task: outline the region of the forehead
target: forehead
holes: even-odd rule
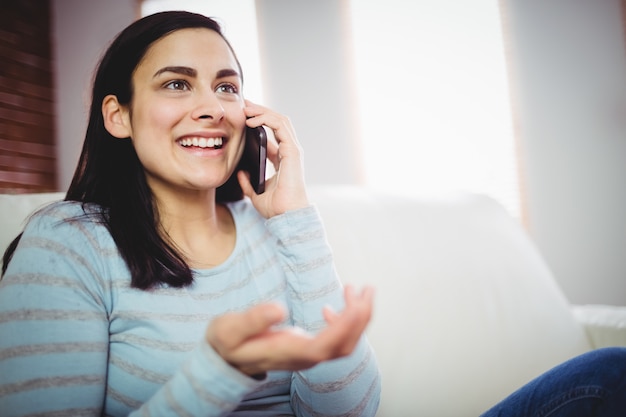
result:
[[[136,73],[144,70],[148,71],[170,65],[182,65],[197,69],[201,69],[205,67],[222,69],[229,68],[238,70],[237,62],[231,50],[225,40],[215,31],[203,28],[189,28],[175,31],[154,42],[148,49],[136,69]]]

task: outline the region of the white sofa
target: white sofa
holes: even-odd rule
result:
[[[573,356],[597,347],[626,344],[626,307],[596,306],[570,306],[537,250],[518,223],[490,198],[463,193],[444,197],[405,198],[352,186],[338,187],[323,186],[311,189],[311,196],[321,212],[343,281],[359,285],[370,284],[377,288],[376,309],[368,334],[377,354],[383,380],[383,390],[379,416],[394,417],[420,416],[431,417],[456,417],[475,416],[539,373]],[[4,248],[19,231],[29,213],[46,202],[63,198],[61,193],[22,195],[0,195],[0,248]]]

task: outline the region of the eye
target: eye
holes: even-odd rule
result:
[[[174,80],[167,82],[164,86],[164,88],[172,90],[177,90],[181,91],[188,90],[190,87],[188,83],[186,81],[182,80]]]
[[[217,86],[216,91],[217,92],[231,94],[238,94],[238,88],[234,84],[228,83],[222,83]]]

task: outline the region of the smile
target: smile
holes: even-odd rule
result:
[[[192,138],[185,138],[179,141],[180,145],[184,147],[190,147],[209,148],[220,149],[223,145],[223,138],[219,137],[215,138],[194,137]]]

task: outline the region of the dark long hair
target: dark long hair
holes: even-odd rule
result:
[[[101,106],[106,95],[115,95],[121,105],[130,104],[133,95],[132,74],[150,46],[156,41],[173,31],[189,28],[205,28],[217,32],[227,43],[240,66],[232,47],[224,37],[219,24],[214,20],[202,15],[183,11],[170,11],[153,14],[136,21],[121,32],[113,41],[101,59],[94,77],[90,114],[84,142],[80,158],[65,200],[85,203],[96,203],[100,210],[97,215],[98,220],[107,226],[117,246],[131,273],[131,286],[142,289],[148,289],[160,284],[178,287],[189,285],[193,280],[193,273],[178,251],[159,234],[159,220],[152,193],[147,183],[144,171],[130,140],[121,140],[112,136],[105,128]],[[226,183],[217,189],[216,198],[218,202],[235,201],[244,198],[235,173],[243,167],[239,166]],[[3,274],[19,241],[19,235],[5,253],[3,260]]]

